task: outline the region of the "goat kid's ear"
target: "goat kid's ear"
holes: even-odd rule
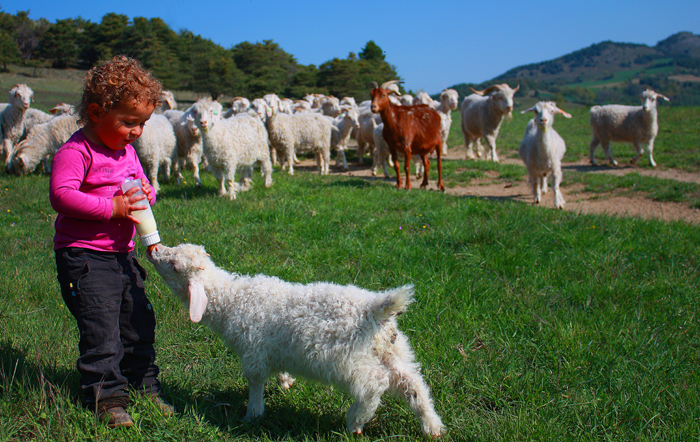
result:
[[[526,110],[521,111],[521,115],[522,114],[529,112],[535,112],[536,107],[534,106]]]
[[[194,278],[189,281],[188,291],[189,293],[189,313],[191,321],[195,323],[200,322],[208,304],[208,299],[206,295],[202,281],[198,278]]]
[[[567,118],[572,118],[572,115],[558,108],[557,109],[558,113],[562,115]]]

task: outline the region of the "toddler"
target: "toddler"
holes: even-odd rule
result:
[[[162,86],[137,60],[117,55],[111,60],[93,68],[87,73],[82,98],[78,108],[80,123],[85,124],[55,153],[50,184],[50,202],[58,214],[55,224],[54,246],[59,284],[64,302],[76,320],[79,332],[79,356],[77,363],[83,404],[91,409],[111,427],[131,427],[134,421],[126,411],[130,390],[150,396],[166,415],[172,414],[175,409],[162,398],[154,350],[155,316],[144,289],[145,271],[134,255],[135,219],[131,212],[147,208],[134,203],[146,198],[153,204],[156,198],[131,143],[141,135],[144,125],[159,104]],[[139,188],[129,189],[124,195],[120,185],[127,179],[140,179],[145,195],[134,195]]]

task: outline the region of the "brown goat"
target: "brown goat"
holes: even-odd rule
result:
[[[393,104],[389,99],[389,95],[397,92],[387,89],[388,86],[398,82],[394,80],[384,83],[380,88],[375,81],[371,93],[372,100],[371,109],[373,113],[379,113],[384,124],[382,135],[391,153],[397,177],[396,188],[401,188],[402,184],[397,152],[403,152],[405,160],[406,189],[411,189],[410,176],[410,162],[412,154],[420,156],[424,167],[424,173],[421,188],[427,187],[430,161],[428,157],[434,150],[437,154],[438,170],[438,189],[444,192],[445,188],[442,179],[441,147],[442,143],[441,132],[441,119],[437,111],[427,105],[402,106]]]

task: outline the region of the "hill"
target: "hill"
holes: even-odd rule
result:
[[[700,105],[700,36],[687,32],[680,32],[661,41],[652,47],[648,45],[607,41],[601,42],[552,60],[516,67],[481,85],[470,85],[481,87],[489,84],[506,82],[521,84],[522,95],[546,98],[555,98],[559,101],[570,101],[588,105],[595,103],[603,104],[608,102],[637,103],[640,91],[648,87],[667,95],[675,105]],[[470,93],[468,83],[452,86],[462,95]]]

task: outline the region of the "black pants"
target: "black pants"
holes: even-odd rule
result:
[[[155,318],[152,305],[146,296],[144,285],[146,272],[136,259],[133,252],[125,253],[106,253],[80,248],[63,248],[56,251],[57,272],[63,298],[69,310],[76,319],[80,335],[77,368],[81,376],[80,383],[83,404],[92,408],[98,403],[109,403],[126,404],[129,387],[156,395],[160,390],[160,384],[157,378],[159,370],[155,363],[155,351],[153,346],[155,334]]]

